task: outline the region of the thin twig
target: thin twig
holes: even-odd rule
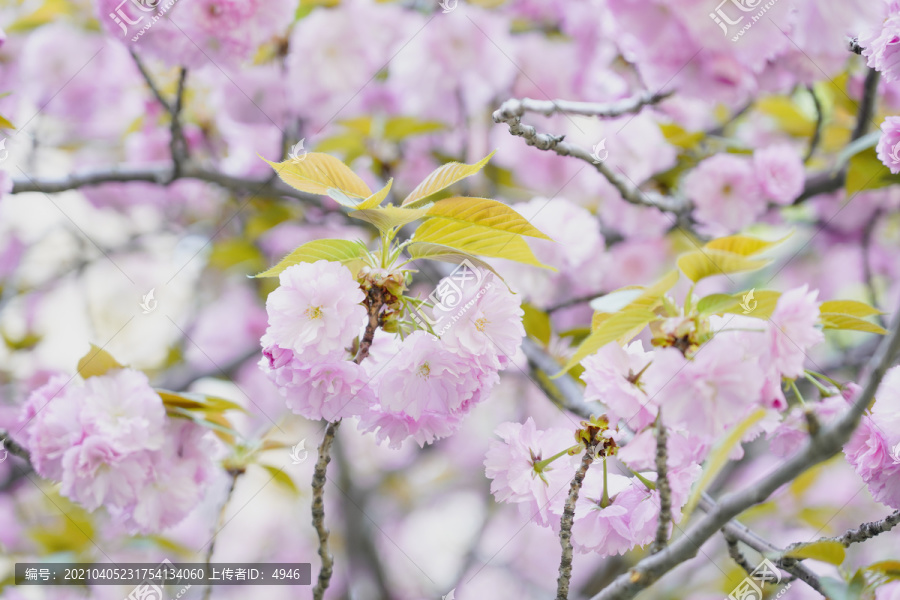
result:
[[[883,533],[889,532],[900,523],[900,510],[897,510],[881,520],[864,523],[857,528],[849,530],[840,536],[830,537],[825,537],[816,541],[836,541],[847,547],[854,543],[859,543],[875,537]],[[798,545],[797,544],[787,547],[790,549]]]
[[[660,413],[657,417],[656,432],[657,445],[656,450],[656,465],[657,475],[656,484],[660,499],[660,510],[655,540],[650,550],[651,554],[658,552],[666,547],[669,537],[669,524],[672,519],[672,508],[671,487],[668,479],[667,464],[667,432]]]
[[[208,572],[209,572],[210,565],[218,536],[225,524],[225,519],[227,508],[233,495],[237,479],[245,471],[241,470],[231,470],[229,473],[231,477],[230,485],[223,502],[220,508],[213,535],[208,545],[204,561]],[[211,597],[212,589],[212,584],[208,584],[205,589],[202,598],[207,600]]]
[[[867,133],[869,126],[874,114],[877,97],[878,86],[880,79],[880,72],[870,68],[867,73],[863,87],[863,97],[859,105],[856,124],[850,139],[851,142],[857,140]]]
[[[869,296],[871,305],[877,308],[880,306],[878,295],[875,288],[874,279],[871,263],[871,251],[872,239],[875,227],[882,216],[882,210],[878,208],[866,224],[863,230],[861,240],[861,251],[862,255],[864,279]],[[884,326],[885,322],[882,314],[879,313],[876,317],[880,324]]]
[[[180,69],[177,90],[175,99],[170,111],[171,122],[170,131],[170,151],[173,163],[172,178],[172,182],[180,177],[183,164],[188,158],[188,148],[181,122],[181,113],[183,106],[183,102],[187,72],[186,68],[182,67]]]
[[[807,88],[813,100],[816,111],[816,122],[814,132],[809,145],[806,155],[804,159],[804,163],[809,161],[815,152],[821,140],[822,129],[824,124],[824,109],[815,91],[814,87],[810,84]]]
[[[172,110],[169,104],[162,95],[139,56],[132,50],[129,51],[140,73],[150,89],[155,98],[167,112],[171,113]]]
[[[555,114],[575,114],[585,116],[594,116],[602,118],[613,118],[638,112],[648,105],[654,105],[671,96],[673,92],[655,93],[647,91],[632,97],[607,103],[581,102],[562,100],[555,100],[541,101],[528,98],[508,100],[501,105],[499,111],[504,117],[515,116],[520,117],[529,112],[538,113],[548,116]]]
[[[571,540],[574,517],[575,505],[586,474],[594,460],[593,447],[588,447],[582,457],[582,461],[571,483],[569,492],[561,519],[559,539],[562,550],[559,569],[557,593],[556,600],[568,600],[569,588],[572,571],[573,547]]]
[[[581,388],[577,382],[568,374],[564,374],[556,379],[550,380],[549,376],[558,373],[562,367],[552,356],[547,353],[529,338],[524,338],[521,347],[531,368],[540,372],[535,379],[538,384],[553,401],[561,408],[569,411],[588,421],[593,414],[602,414],[607,409],[599,403],[593,403],[589,404],[583,400]]]
[[[24,447],[14,440],[10,438],[8,432],[4,430],[0,430],[0,450],[4,450],[11,454],[24,460],[30,464],[30,452]]]
[[[493,114],[493,122],[507,124],[511,134],[524,138],[527,144],[545,151],[552,151],[561,156],[573,156],[590,164],[618,190],[623,199],[632,204],[654,207],[662,211],[677,213],[684,211],[689,207],[689,203],[683,198],[664,196],[655,192],[643,192],[623,175],[614,171],[603,161],[599,161],[584,149],[564,141],[564,136],[539,133],[533,126],[521,124],[521,116],[524,111],[519,100],[505,101]],[[645,104],[640,101],[647,99],[642,96],[628,100],[629,107],[642,108]],[[614,103],[609,105],[605,114],[612,114]],[[594,105],[595,114],[599,111],[600,105]]]
[[[559,303],[550,307],[545,310],[549,315],[557,311],[574,306],[579,304],[588,303],[597,298],[604,296],[603,292],[597,292],[592,294],[573,298]]]
[[[722,532],[725,539],[729,555],[743,570],[751,575],[755,568],[743,554],[738,546],[738,539],[735,537],[724,528],[723,527]]]

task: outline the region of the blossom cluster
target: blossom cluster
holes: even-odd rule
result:
[[[132,531],[144,533],[158,532],[179,523],[202,499],[205,486],[213,475],[212,448],[208,430],[187,419],[168,419],[162,399],[150,386],[145,374],[131,369],[116,369],[101,375],[89,377],[81,384],[59,374],[31,394],[23,410],[22,419],[33,466],[38,475],[61,483],[61,494],[92,511],[103,505]]]
[[[309,419],[333,420],[358,416],[360,429],[376,433],[377,439],[396,447],[411,436],[420,446],[451,435],[474,406],[483,401],[499,379],[498,371],[506,366],[524,336],[519,303],[494,275],[472,268],[458,286],[451,275],[437,283],[440,300],[435,307],[431,331],[418,329],[402,337],[379,328],[372,339],[367,358],[358,362],[350,358],[355,340],[362,340],[368,318],[365,293],[348,268],[334,262],[322,261],[292,265],[280,274],[280,286],[270,294],[266,304],[270,324],[261,340],[263,355],[259,366],[273,380],[292,411]]]

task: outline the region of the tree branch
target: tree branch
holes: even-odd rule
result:
[[[520,117],[529,112],[539,113],[548,116],[555,114],[574,114],[586,116],[594,116],[602,118],[612,118],[639,112],[647,105],[654,105],[671,96],[674,92],[656,93],[647,91],[632,97],[606,103],[579,102],[563,100],[555,100],[541,101],[528,98],[507,100],[502,104],[497,112],[503,115],[504,120],[512,116]]]
[[[671,569],[696,555],[700,546],[733,518],[748,508],[764,501],[780,487],[811,467],[829,458],[838,452],[851,436],[872,399],[884,375],[900,349],[900,310],[897,311],[890,334],[884,338],[869,363],[870,374],[861,395],[847,412],[827,427],[823,427],[819,435],[808,440],[802,449],[751,488],[727,494],[721,498],[715,506],[688,529],[684,536],[675,541],[664,550],[641,560],[629,573],[619,577],[603,591],[594,596],[592,600],[618,600],[633,597],[656,581]]]
[[[668,480],[667,465],[667,433],[662,418],[661,408],[657,416],[656,433],[657,446],[655,459],[657,475],[656,484],[660,499],[660,510],[655,540],[650,550],[651,554],[661,551],[666,547],[669,537],[669,524],[672,519],[672,508],[671,488]]]
[[[896,526],[900,523],[900,509],[889,515],[882,520],[864,523],[858,528],[849,530],[845,533],[839,536],[821,538],[816,541],[835,541],[840,543],[847,547],[854,543],[860,543],[892,530]],[[788,550],[796,546],[796,544],[788,547]]]
[[[856,125],[851,136],[851,142],[861,138],[868,130],[869,126],[874,114],[877,97],[878,86],[880,79],[880,73],[874,69],[869,68],[864,81],[863,96],[858,108],[857,119]]]
[[[532,126],[522,124],[519,112],[523,112],[519,100],[509,100],[493,113],[494,122],[507,124],[512,135],[523,137],[528,145],[547,151],[552,151],[561,156],[573,156],[590,164],[613,185],[627,202],[641,206],[653,207],[663,211],[678,213],[688,210],[689,204],[685,199],[666,196],[653,192],[643,192],[625,177],[614,171],[603,161],[596,161],[592,155],[582,148],[563,141],[565,136],[558,136],[540,133]],[[639,108],[643,105],[638,98],[627,101]],[[609,105],[605,109],[608,114],[615,110]],[[593,105],[595,111],[600,111],[601,105]]]
[[[580,466],[571,483],[569,492],[561,519],[559,537],[562,550],[559,569],[557,593],[556,600],[568,600],[569,586],[572,572],[573,546],[571,540],[574,517],[575,505],[586,474],[594,459],[593,446],[589,446],[584,452]]]
[[[231,477],[230,485],[220,509],[212,538],[209,543],[205,557],[205,563],[208,571],[211,562],[219,532],[224,528],[226,512],[234,491],[238,477],[243,474],[244,470],[230,470],[229,473]],[[211,596],[213,584],[208,584],[205,589],[202,598],[208,600]]]
[[[7,452],[24,460],[30,464],[30,452],[24,447],[14,440],[9,437],[9,433],[4,430],[0,430],[0,450],[6,450]]]
[[[540,375],[536,379],[538,384],[548,396],[552,400],[561,408],[569,411],[586,420],[590,419],[592,414],[602,414],[606,409],[598,403],[592,403],[593,407],[584,401],[580,386],[568,373],[550,381],[549,376],[558,372],[561,368],[558,362],[537,345],[534,341],[526,337],[523,341],[521,347],[532,369],[540,371]]]

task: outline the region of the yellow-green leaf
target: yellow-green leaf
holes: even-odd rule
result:
[[[209,429],[226,444],[233,446],[236,438],[241,436],[234,428],[230,421],[221,413],[201,411],[194,411],[176,406],[167,406],[167,414],[174,417],[182,417],[187,418],[199,425]]]
[[[869,148],[851,157],[848,163],[845,188],[847,197],[850,198],[857,193],[864,190],[878,189],[897,182],[898,177],[891,174],[889,170],[878,157],[875,148]]]
[[[270,465],[263,464],[259,465],[264,468],[271,476],[274,481],[288,490],[295,495],[300,495],[300,491],[299,489],[289,475],[282,469]]]
[[[0,128],[7,129],[15,129],[15,125],[11,122],[6,118],[1,115],[0,116]]]
[[[884,313],[864,302],[849,300],[833,300],[824,302],[820,305],[819,309],[821,313],[833,313],[863,318]]]
[[[443,165],[434,171],[413,190],[402,202],[401,206],[409,206],[421,203],[429,196],[451,185],[480,171],[493,155],[494,151],[486,157],[473,165],[454,162]]]
[[[683,510],[683,514],[687,516],[692,513],[703,492],[727,463],[732,450],[741,440],[749,429],[765,416],[765,410],[760,408],[750,414],[747,418],[732,429],[724,439],[711,450],[704,466],[702,476],[695,486],[690,497]],[[663,418],[665,421],[665,415],[663,411]]]
[[[393,178],[391,178],[382,189],[368,197],[357,205],[356,208],[360,210],[371,209],[379,206],[387,196],[392,186]]]
[[[785,553],[785,558],[808,559],[818,560],[835,565],[841,565],[845,558],[845,548],[840,542],[829,540],[822,540],[799,546]]]
[[[29,31],[48,23],[55,22],[67,15],[72,15],[77,13],[78,7],[72,2],[68,0],[46,0],[43,4],[33,12],[19,18],[4,29],[10,33],[21,33]]]
[[[677,263],[682,272],[695,283],[709,276],[756,270],[767,265],[770,261],[762,259],[751,259],[731,252],[710,248],[689,252],[679,257]]]
[[[247,412],[241,405],[229,400],[220,397],[190,392],[176,392],[159,388],[154,389],[162,399],[163,403],[166,407],[179,407],[188,410],[194,410],[202,412],[223,412],[229,410],[235,410]]]
[[[672,123],[670,124],[660,124],[660,128],[663,135],[670,144],[688,150],[696,148],[702,140],[706,137],[706,133],[702,131],[689,132],[679,125]]]
[[[446,128],[446,124],[436,121],[423,121],[413,117],[401,116],[391,118],[387,120],[384,126],[383,135],[384,139],[396,142],[412,136],[436,132]]]
[[[380,231],[387,232],[396,227],[400,227],[414,221],[424,218],[427,213],[427,209],[414,209],[398,207],[391,205],[383,207],[378,207],[353,211],[349,213],[350,217],[368,222],[376,226]]]
[[[540,342],[545,346],[549,344],[552,331],[549,314],[541,310],[529,303],[523,303],[522,307],[524,314],[523,319],[523,323],[526,333],[536,340]]]
[[[885,335],[887,332],[883,327],[856,317],[844,314],[826,313],[820,313],[820,321],[823,325],[824,329],[860,331]]]
[[[873,571],[888,577],[893,580],[900,579],[900,560],[887,560],[874,563],[865,568],[868,571]]]
[[[308,152],[302,160],[290,159],[277,163],[263,159],[271,166],[285,183],[300,191],[313,194],[329,195],[329,189],[337,189],[350,197],[361,198],[366,198],[372,195],[372,191],[368,187],[365,182],[340,160],[328,154],[317,152]]]
[[[708,242],[704,245],[704,248],[723,251],[744,256],[752,256],[767,249],[780,244],[790,237],[791,233],[781,239],[773,241],[768,241],[748,236],[740,235],[734,235],[715,239]]]
[[[412,259],[427,259],[456,264],[460,264],[464,261],[468,261],[474,266],[488,270],[502,280],[502,278],[496,270],[487,263],[469,253],[438,244],[418,242],[412,242],[405,248]]]
[[[344,264],[358,260],[362,255],[364,247],[361,243],[347,240],[326,238],[311,241],[298,247],[270,269],[256,275],[254,277],[276,277],[288,267],[305,262],[316,262],[320,260],[326,260],[340,262]]]
[[[639,327],[644,326],[657,318],[656,314],[645,308],[633,308],[611,315],[606,319],[584,340],[570,360],[566,364],[561,371],[553,376],[555,378],[561,376],[579,363],[586,357],[592,355],[606,345],[631,332]]]
[[[91,343],[89,352],[78,361],[77,369],[82,378],[86,379],[90,377],[103,375],[110,370],[121,369],[126,367],[118,362],[109,353]]]
[[[739,305],[739,300],[728,294],[711,294],[699,300],[696,307],[698,312],[701,317],[705,317],[715,314],[720,314],[728,310],[733,309]]]
[[[550,240],[550,238],[541,232],[518,213],[506,204],[491,199],[472,197],[452,197],[435,202],[428,210],[428,217],[438,218],[479,225],[501,231]]]
[[[502,233],[487,227],[443,219],[428,219],[418,227],[414,235],[414,241],[445,245],[474,255],[503,258],[552,270],[556,270],[539,262],[522,236],[518,234]]]

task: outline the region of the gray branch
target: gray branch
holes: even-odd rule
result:
[[[582,484],[587,472],[594,460],[594,446],[589,446],[584,452],[580,466],[571,483],[569,492],[561,519],[559,539],[562,550],[559,569],[557,593],[556,600],[568,600],[570,580],[572,572],[573,546],[571,541],[575,507]]]
[[[521,124],[521,117],[528,107],[522,102],[536,102],[527,100],[509,100],[503,103],[500,108],[493,113],[494,122],[507,124],[511,134],[524,138],[527,144],[545,151],[552,151],[561,156],[573,156],[590,164],[618,190],[623,199],[636,205],[653,207],[665,212],[682,213],[690,207],[686,199],[662,195],[655,192],[645,192],[641,190],[623,175],[614,171],[603,161],[598,161],[586,150],[564,141],[564,136],[559,136],[537,132],[533,126]],[[578,105],[583,111],[590,105],[593,114],[602,114],[606,116],[615,116],[618,109],[623,106],[630,108],[629,112],[634,112],[646,105],[648,99],[665,97],[656,95],[643,95],[606,105],[582,103],[568,103],[569,106]],[[558,110],[557,101],[549,104],[556,106],[556,112],[567,112]],[[547,108],[541,103],[536,103],[539,108]]]
[[[669,537],[669,525],[672,519],[672,506],[671,487],[668,480],[667,457],[667,434],[661,410],[657,417],[656,432],[657,447],[655,460],[657,473],[656,485],[660,498],[660,510],[655,540],[651,548],[651,553],[661,552],[666,547]]]
[[[606,103],[581,102],[562,100],[555,100],[541,101],[528,98],[508,100],[502,104],[498,112],[506,119],[511,116],[520,117],[529,112],[538,113],[548,116],[555,114],[574,114],[586,116],[596,116],[602,118],[613,118],[628,114],[640,112],[644,106],[656,104],[671,96],[673,92],[657,93],[647,91],[632,97]]]
[[[0,430],[0,450],[4,449],[9,453],[24,460],[30,464],[30,454],[28,450],[17,442],[9,437],[8,431]]]

